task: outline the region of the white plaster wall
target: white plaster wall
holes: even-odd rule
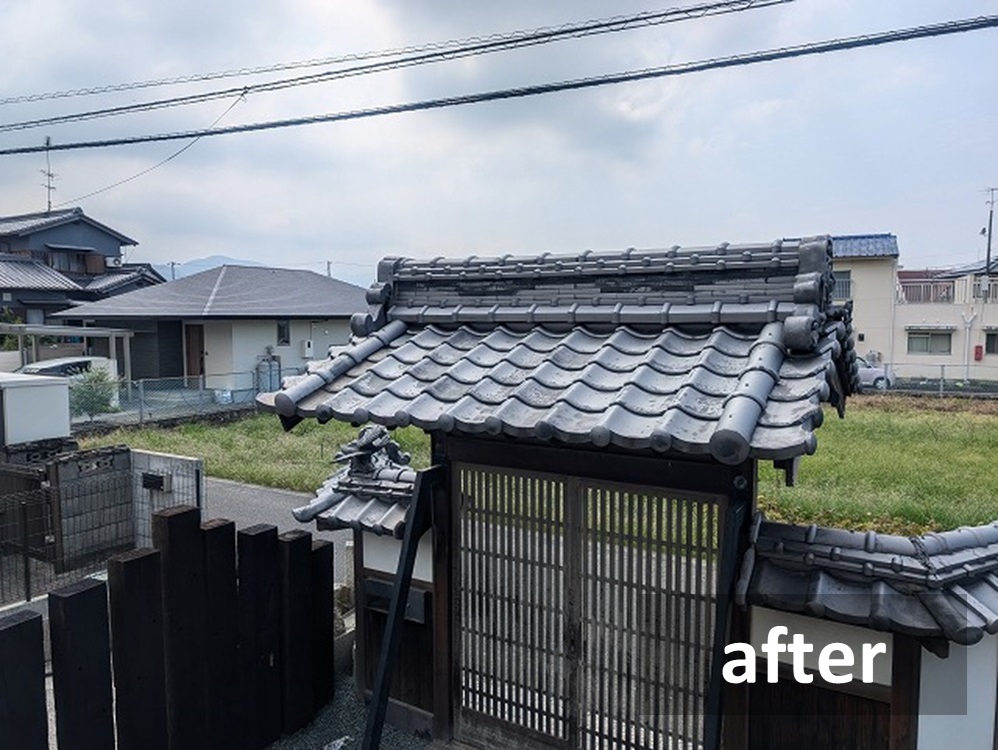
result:
[[[998,666],[998,637],[986,636],[981,642],[970,647],[951,644],[949,658],[941,659],[922,649],[917,747],[921,750],[991,750],[993,746]]]
[[[864,644],[885,643],[887,649],[886,653],[876,655],[873,661],[873,684],[891,686],[893,655],[893,639],[891,634],[816,618],[778,611],[760,607],[751,607],[750,612],[750,643],[756,651],[757,656],[765,656],[759,647],[765,642],[772,627],[781,625],[788,628],[788,635],[781,637],[781,643],[789,643],[797,632],[802,634],[805,642],[814,645],[814,651],[804,655],[804,666],[817,672],[819,653],[829,643],[841,643],[851,647],[855,656],[855,666],[845,671],[852,672],[854,681],[862,680],[861,656]],[[779,662],[792,664],[792,654],[780,653]],[[766,680],[766,674],[757,674],[757,680]]]
[[[393,575],[397,572],[398,562],[402,547],[402,541],[388,537],[378,536],[372,533],[364,534],[363,543],[363,567]],[[432,531],[428,531],[420,538],[412,579],[431,583],[433,582],[432,555]]]
[[[310,359],[324,359],[329,345],[344,345],[349,339],[349,325],[347,320],[292,320],[290,343],[285,346],[277,346],[277,320],[240,320],[232,322],[232,364],[234,371],[248,372],[254,370],[260,357],[266,354],[266,346],[273,347],[273,353],[281,358],[282,369],[303,368]],[[313,353],[311,357],[303,356],[302,341],[313,340]]]
[[[852,296],[854,303],[854,327],[857,335],[856,348],[859,354],[864,355],[873,350],[880,351],[885,361],[890,361],[892,348],[896,349],[903,341],[898,342],[892,328],[892,313],[895,303],[896,258],[851,258],[847,259],[834,259],[833,271],[850,271]],[[864,334],[864,342],[857,341],[860,333]]]

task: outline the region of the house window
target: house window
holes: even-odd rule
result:
[[[907,353],[912,354],[950,354],[952,350],[951,340],[953,334],[948,331],[910,331],[907,335]]]
[[[833,299],[838,300],[844,300],[852,298],[851,281],[851,271],[847,270],[840,270],[834,272],[835,283],[833,291]]]
[[[277,346],[286,346],[290,345],[291,341],[290,321],[286,319],[276,321],[277,331]]]
[[[998,354],[998,333],[986,333],[985,352],[987,354]]]

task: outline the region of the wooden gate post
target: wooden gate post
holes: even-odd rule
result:
[[[57,737],[59,746],[76,750],[102,750],[114,746],[108,606],[106,583],[88,578],[50,592],[48,598]]]
[[[210,750],[240,750],[239,727],[241,723],[238,691],[236,687],[239,683],[237,596],[235,542],[235,523],[225,520],[211,520],[201,524],[201,535],[204,571],[205,611],[205,673],[204,697],[207,743]]]
[[[239,587],[239,612],[240,653],[243,693],[242,702],[245,738],[242,746],[248,750],[259,750],[277,739],[281,732],[281,704],[279,650],[279,602],[278,553],[277,530],[273,525],[259,524],[237,532]]]
[[[301,528],[281,534],[278,538],[281,588],[281,616],[280,641],[282,730],[290,734],[307,725],[313,716],[313,705],[311,581],[311,534]]]
[[[48,729],[45,690],[45,671],[41,614],[28,609],[0,618],[0,748],[12,750],[48,750]]]
[[[335,672],[335,657],[333,563],[333,544],[327,540],[314,540],[312,544],[311,557],[311,583],[313,642],[313,708],[316,713],[334,698]]]
[[[153,513],[152,534],[154,547],[162,552],[168,719],[171,750],[201,750],[206,747],[204,700],[204,645],[205,633],[203,564],[200,531],[200,510],[190,506],[178,506]]]
[[[108,580],[111,616],[113,666],[115,687],[115,709],[118,750],[168,750],[161,557],[159,550],[137,549],[111,558],[108,562]]]

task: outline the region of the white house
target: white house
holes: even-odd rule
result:
[[[133,378],[204,377],[205,387],[217,390],[238,391],[256,388],[260,365],[265,362],[272,379],[264,386],[273,390],[280,384],[276,379],[279,370],[300,371],[309,360],[325,357],[328,347],[345,344],[349,338],[349,317],[356,312],[366,310],[365,289],[306,270],[228,265],[94,303],[83,304],[57,315],[62,319],[135,330],[131,351]]]

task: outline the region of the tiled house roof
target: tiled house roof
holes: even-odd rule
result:
[[[46,229],[78,221],[83,221],[118,239],[122,245],[137,245],[136,241],[86,216],[80,207],[58,209],[53,211],[0,217],[0,236],[25,236]]]
[[[0,256],[0,288],[11,289],[58,291],[77,291],[81,289],[79,285],[60,272],[43,264],[27,258],[10,256]]]
[[[368,291],[369,312],[353,316],[353,345],[330,359],[312,364],[307,375],[288,379],[280,393],[261,395],[259,403],[280,413],[287,427],[306,417],[395,426],[413,424],[429,431],[457,432],[708,455],[732,465],[749,458],[786,460],[815,451],[814,429],[822,423],[822,400],[841,408],[856,384],[850,307],[835,307],[831,299],[831,241],[821,239],[706,248],[608,252],[558,256],[417,260],[387,259],[380,264],[377,283]]]
[[[922,638],[944,638],[963,645],[975,644],[986,634],[998,634],[998,523],[911,538],[905,537],[766,522],[760,513],[755,519],[736,591],[737,604],[754,604]]]
[[[272,318],[347,317],[364,307],[364,290],[354,285],[306,270],[227,265],[211,269],[173,281],[127,292],[111,298],[84,304],[62,313],[58,317],[66,318],[109,319],[157,318],[166,319],[191,318]]]

